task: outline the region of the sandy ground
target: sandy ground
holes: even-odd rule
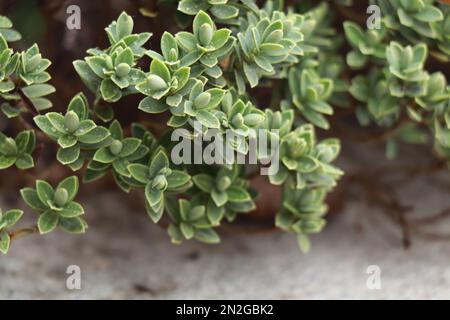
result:
[[[409,250],[402,250],[399,229],[387,220],[379,210],[354,201],[339,216],[333,217],[322,234],[314,237],[312,251],[306,255],[299,253],[294,236],[277,232],[253,235],[239,234],[225,234],[221,245],[211,246],[191,242],[178,246],[171,245],[165,231],[153,225],[144,213],[132,212],[113,199],[112,194],[103,194],[87,201],[87,217],[90,227],[86,236],[74,236],[59,232],[44,236],[33,236],[14,242],[9,255],[0,257],[0,298],[101,299],[318,299],[345,299],[450,298],[450,244],[442,241],[426,241],[415,237]],[[437,190],[421,179],[404,190],[403,197],[418,200],[417,212],[432,212],[450,205],[448,194]],[[82,290],[66,289],[67,268],[70,264],[81,267]],[[381,271],[381,290],[369,290],[366,283],[369,276],[366,272],[369,265],[377,265]]]

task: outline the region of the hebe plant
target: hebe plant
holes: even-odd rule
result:
[[[191,140],[215,130],[221,135],[230,129],[239,137],[231,147],[243,155],[249,155],[249,140],[259,131],[278,142],[280,149],[268,150],[278,152],[280,163],[279,170],[269,172],[266,183],[282,190],[282,199],[274,222],[277,227],[296,235],[301,249],[307,251],[310,245],[308,235],[322,231],[326,221],[327,195],[336,185],[343,172],[333,164],[340,151],[340,139],[331,137],[319,140],[318,135],[333,127],[332,115],[341,109],[356,117],[362,126],[374,124],[386,130],[388,156],[394,156],[398,141],[425,143],[430,135],[435,137],[434,147],[439,157],[446,159],[450,156],[450,91],[445,74],[426,70],[427,61],[432,58],[440,63],[450,61],[450,6],[430,0],[368,1],[381,7],[381,20],[377,29],[369,29],[354,21],[344,21],[341,26],[333,26],[333,11],[325,1],[317,5],[270,0],[264,2],[249,0],[184,0],[160,2],[171,7],[181,29],[174,34],[164,31],[160,43],[149,45],[152,32],[134,33],[134,21],[125,11],[105,29],[110,47],[89,49],[85,58],[73,62],[74,68],[94,98],[90,101],[83,92],[77,94],[69,101],[65,113],[46,112],[52,105],[47,96],[56,90],[48,83],[50,61],[41,57],[37,44],[22,52],[15,52],[8,44],[21,38],[8,19],[0,16],[0,88],[1,110],[11,122],[15,121],[25,129],[10,138],[6,132],[0,134],[0,170],[14,166],[21,170],[32,168],[38,155],[34,146],[56,145],[56,160],[76,173],[53,186],[38,178],[34,188],[24,187],[21,191],[22,199],[38,216],[35,227],[11,230],[22,216],[22,211],[14,209],[0,215],[0,251],[7,253],[11,238],[34,232],[47,233],[58,227],[73,233],[84,233],[87,227],[82,206],[74,200],[78,190],[78,175],[86,185],[111,173],[118,187],[127,193],[134,190],[143,195],[146,210],[153,223],[163,222],[173,243],[194,239],[208,243],[219,243],[218,227],[256,209],[258,194],[253,167],[235,162],[215,165],[175,164],[170,157],[174,144],[167,138],[177,128],[183,128]],[[124,123],[114,115],[114,104],[130,95],[136,96],[140,102],[126,107],[143,113],[147,121],[123,128]],[[333,8],[343,5],[347,13],[353,1],[334,1]],[[164,120],[165,133],[146,124]],[[259,99],[262,92],[269,92],[271,99]],[[266,153],[257,155],[261,159],[269,157]],[[202,125],[199,131],[195,126],[196,121]]]

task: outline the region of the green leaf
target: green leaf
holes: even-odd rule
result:
[[[269,73],[272,73],[274,69],[269,60],[263,57],[257,57],[259,56],[255,57],[255,61],[256,65],[265,71]]]
[[[50,112],[45,115],[48,119],[54,128],[60,132],[60,133],[65,134],[67,133],[67,131],[65,123],[65,117],[59,113],[54,112]]]
[[[314,111],[308,110],[307,109],[302,112],[302,113],[307,120],[308,120],[316,126],[318,127],[326,130],[329,129],[329,123],[324,116]]]
[[[156,59],[154,59],[151,63],[150,68],[150,72],[162,78],[166,83],[170,83],[171,77],[170,72],[166,65],[161,61]]]
[[[170,224],[168,228],[168,233],[172,243],[176,244],[180,244],[183,240],[183,236],[179,228],[173,224]]]
[[[203,24],[207,24],[211,26],[212,27],[214,27],[214,23],[213,22],[207,13],[203,11],[199,11],[197,15],[195,17],[193,23],[193,32],[194,34],[198,39],[199,35],[200,29]]]
[[[15,163],[18,169],[25,170],[34,167],[34,161],[32,156],[28,154],[21,154],[23,155],[19,155]]]
[[[444,19],[444,16],[441,10],[431,5],[427,5],[425,8],[414,14],[413,15],[416,19],[421,21],[424,22],[434,22],[439,21]]]
[[[36,110],[41,111],[46,110],[52,107],[53,105],[51,101],[45,98],[32,98],[30,100],[35,108]]]
[[[259,81],[259,77],[257,73],[256,69],[253,65],[249,65],[249,64],[244,62],[243,66],[244,70],[244,73],[252,88],[257,86]]]
[[[187,212],[186,211],[187,215],[185,220],[193,221],[196,224],[200,223],[199,222],[199,220],[203,220],[206,211],[205,206],[201,205],[197,205],[199,206],[191,206]]]
[[[82,206],[79,203],[71,201],[64,207],[62,211],[58,212],[61,217],[67,218],[71,218],[79,216],[83,214],[84,214],[84,210]]]
[[[190,52],[195,50],[196,49],[197,41],[194,35],[188,32],[181,31],[183,32],[178,32],[175,36],[176,39],[178,43],[185,51]],[[200,58],[200,56],[197,57]],[[186,65],[188,64],[183,64]]]
[[[60,217],[59,220],[59,226],[65,231],[70,233],[79,234],[85,233],[86,228],[87,226],[84,220],[78,217],[70,218],[64,218]]]
[[[8,29],[13,27],[13,25],[11,21],[8,17],[4,16],[0,16],[0,28],[3,28]]]
[[[288,171],[284,168],[280,166],[276,172],[273,172],[273,170],[269,170],[269,180],[271,184],[275,185],[279,185],[283,184],[286,180],[288,176]]]
[[[200,58],[200,62],[204,65],[209,68],[211,68],[215,67],[218,63],[218,59],[215,57],[211,55],[205,54]]]
[[[53,201],[54,197],[55,190],[53,188],[48,182],[41,180],[37,180],[36,183],[36,189],[39,200],[44,204],[48,204],[48,201]]]
[[[428,53],[428,48],[425,44],[421,43],[423,44],[417,44],[413,49],[413,61],[419,64],[423,64],[426,59],[426,57]]]
[[[83,93],[78,93],[78,94],[74,96],[71,100],[67,109],[67,111],[74,111],[78,116],[80,120],[86,119],[88,114],[88,109],[87,102],[86,98]]]
[[[190,49],[191,51],[187,54],[182,57],[181,61],[181,65],[187,67],[191,66],[192,65],[196,62],[202,57],[202,53],[200,50]],[[195,43],[194,46],[195,48]]]
[[[1,232],[0,233],[0,252],[4,253],[2,254],[7,254],[8,251],[10,246],[10,238],[9,234],[5,231]]]
[[[15,86],[13,82],[9,80],[6,80],[2,82],[0,80],[0,93],[5,93],[9,92],[15,88]]]
[[[211,112],[204,110],[198,110],[196,114],[196,119],[203,125],[208,128],[218,128],[220,127],[220,123],[216,116],[214,116]]]
[[[177,170],[172,170],[172,173],[166,177],[168,185],[167,188],[169,191],[172,190],[176,190],[185,186],[189,183],[191,178],[189,174],[183,171]]]
[[[5,116],[9,119],[15,118],[19,116],[24,110],[22,107],[22,109],[16,108],[5,102],[0,107],[1,110]]]
[[[210,244],[215,244],[220,243],[220,238],[216,231],[212,229],[197,229],[195,232],[195,239],[202,242]]]
[[[209,200],[207,206],[207,214],[208,218],[212,224],[213,225],[219,225],[221,221],[225,214],[225,208],[216,206],[215,203],[211,200]]]
[[[218,106],[221,102],[222,101],[225,94],[225,91],[221,89],[215,88],[214,88],[206,91],[205,92],[210,94],[210,98],[209,102],[205,108],[208,109],[212,109]]]
[[[195,185],[200,189],[205,192],[211,192],[214,186],[214,182],[215,182],[213,178],[206,174],[200,174],[193,176],[192,179]]]
[[[36,139],[34,131],[30,130],[26,130],[28,131],[23,131],[17,135],[16,139],[15,140],[17,147],[19,153],[30,153],[34,150],[35,146]]]
[[[349,21],[345,21],[343,24],[346,37],[353,46],[357,48],[358,47],[360,43],[364,43],[366,38],[366,37],[362,29],[356,23]]]
[[[149,169],[150,174],[153,176],[159,173],[161,169],[170,167],[169,166],[169,161],[164,151],[160,150],[152,159]]]
[[[308,173],[313,171],[318,168],[319,165],[316,159],[310,156],[303,156],[299,159],[298,163],[297,170],[302,173]]]
[[[73,64],[75,69],[85,85],[93,92],[96,92],[98,88],[99,88],[101,83],[101,79],[94,73],[85,61],[79,60],[77,60],[73,62]]]
[[[10,156],[16,156],[18,152],[18,150],[17,145],[15,140],[4,135],[0,132],[0,154],[2,154]]]
[[[133,162],[141,159],[147,155],[148,153],[149,155],[149,149],[148,147],[141,144],[135,152],[131,155],[127,157],[127,161],[128,160],[131,162]]]
[[[307,235],[301,233],[297,235],[297,240],[300,250],[304,253],[305,253],[309,252],[310,248],[310,241]]]
[[[49,119],[45,116],[40,115],[35,117],[34,116],[34,121],[39,128],[46,134],[55,140],[58,139],[61,134],[51,123]]]
[[[195,229],[189,224],[182,222],[181,221],[180,228],[180,229],[185,238],[188,239],[188,240],[193,238],[195,233]]]
[[[116,155],[112,154],[108,147],[104,147],[99,149],[95,152],[93,159],[95,161],[106,164],[109,164],[113,162],[118,158]]]
[[[219,191],[215,188],[214,187],[211,191],[211,196],[215,204],[220,207],[226,204],[228,200],[228,196],[226,192],[221,192]]]
[[[71,176],[66,178],[58,184],[57,189],[64,188],[68,193],[68,202],[72,201],[75,197],[78,192],[79,186],[79,181],[77,176]]]
[[[49,210],[43,213],[39,216],[38,223],[38,227],[40,234],[46,234],[54,230],[58,224],[59,216],[55,213]]]
[[[202,2],[204,1],[186,0],[181,0],[179,2],[177,10],[188,15],[194,15],[198,13],[201,10],[207,9],[207,6]]]
[[[232,202],[243,202],[250,201],[251,197],[249,193],[243,188],[236,186],[232,186],[227,189],[227,192],[228,200]]]
[[[116,28],[117,36],[119,38],[115,39],[118,41],[131,34],[133,29],[134,23],[132,18],[126,12],[122,12],[118,19],[117,20]]]
[[[100,170],[96,171],[97,170],[87,169],[83,177],[83,183],[88,183],[93,182],[104,177],[107,173],[107,171],[105,169],[104,171]]]
[[[162,200],[163,198],[163,192],[160,190],[154,189],[152,188],[150,183],[146,186],[145,190],[145,194],[147,201],[151,207],[157,206]]]
[[[178,107],[183,100],[183,97],[181,95],[177,94],[174,95],[170,96],[169,95],[166,99],[166,104],[170,106],[171,107]]]
[[[151,97],[145,97],[139,104],[139,105],[138,109],[147,113],[158,114],[156,113],[161,113],[169,109],[169,106],[163,102],[159,100],[157,100]]]
[[[366,56],[357,51],[353,50],[348,53],[346,57],[346,61],[349,66],[355,68],[360,68],[364,66],[368,60]]]
[[[13,209],[4,213],[2,219],[0,220],[4,223],[6,223],[5,228],[8,228],[16,224],[20,219],[23,215],[23,210]]]
[[[104,100],[108,102],[117,102],[122,96],[122,94],[120,88],[110,79],[105,79],[101,82],[100,91]]]
[[[36,98],[48,95],[56,91],[54,87],[48,84],[35,84],[22,88],[23,93],[29,98]]]
[[[108,104],[108,105],[101,104],[99,103],[95,105],[94,106],[94,113],[101,121],[106,122],[113,120],[114,116],[114,111],[112,107]]]
[[[224,4],[221,4],[217,5],[213,5],[211,9],[211,13],[216,17],[220,19],[226,20],[234,18],[238,16],[239,12],[238,8],[235,7],[231,5]]]
[[[78,127],[74,134],[77,137],[82,136],[86,134],[92,130],[96,127],[96,124],[91,120],[84,120],[80,122]]]
[[[154,223],[158,223],[161,219],[163,215],[164,211],[162,210],[156,210],[152,209],[152,208],[146,201],[146,211],[149,216]]]
[[[294,221],[294,219],[292,215],[289,211],[285,210],[281,210],[281,212],[277,213],[275,220],[275,226],[278,228],[285,230],[289,230]]]
[[[171,127],[177,128],[182,126],[188,121],[188,117],[176,116],[172,115],[167,123],[168,126]]]
[[[211,46],[215,47],[214,48],[218,49],[225,45],[225,44],[228,40],[229,37],[231,33],[231,30],[224,28],[216,31],[215,31],[211,41]]]
[[[116,59],[115,64],[116,66],[120,64],[120,63],[124,63],[130,66],[132,66],[134,62],[132,50],[128,47],[119,54]]]
[[[22,198],[28,206],[38,211],[43,211],[45,210],[49,207],[41,201],[35,189],[29,188],[24,188],[20,190],[20,191]]]
[[[138,149],[141,144],[141,140],[136,138],[125,138],[122,142],[123,146],[121,151],[119,154],[120,157],[127,157],[133,154]]]
[[[17,157],[15,156],[10,156],[0,155],[0,170],[9,168],[9,167],[13,166],[16,161]]]
[[[96,127],[85,134],[81,136],[78,137],[78,139],[81,143],[90,144],[95,144],[103,141],[110,136],[110,134],[109,130],[103,127],[99,126]]]
[[[127,168],[129,161],[125,159],[120,158],[116,160],[112,163],[112,164],[115,171],[122,176],[124,176],[130,178],[131,178],[131,175]]]
[[[83,167],[84,163],[84,158],[81,156],[75,161],[67,165],[73,172],[78,171]]]
[[[22,38],[20,33],[17,31],[13,29],[0,29],[0,34],[9,42],[14,42],[19,40]]]
[[[174,93],[177,92],[183,88],[184,88],[187,83],[189,79],[190,73],[190,68],[188,67],[181,67],[175,71],[173,76],[176,80],[177,78],[178,84],[176,90],[173,90]]]
[[[108,69],[105,58],[98,56],[95,56],[91,57],[86,57],[85,60],[88,65],[93,72],[99,77],[104,78],[106,77],[104,71]]]
[[[79,158],[80,154],[80,148],[77,144],[75,146],[64,149],[65,148],[59,148],[57,154],[57,159],[60,163],[64,165],[68,165],[75,162]]]
[[[124,135],[122,127],[117,119],[115,119],[111,124],[109,128],[109,132],[110,132],[112,138],[118,140],[122,140],[124,137]]]
[[[128,164],[128,169],[131,174],[132,177],[138,181],[145,184],[148,182],[149,177],[148,175],[149,169],[148,167],[141,164],[130,164],[129,166]]]
[[[167,59],[171,54],[171,50],[174,49],[176,53],[177,57],[178,55],[178,46],[176,40],[174,36],[168,32],[164,32],[161,39],[161,49],[163,56]]]
[[[67,148],[72,147],[78,142],[76,137],[72,135],[67,134],[62,136],[58,139],[58,144],[63,148]]]
[[[403,49],[401,45],[399,43],[392,41],[386,48],[386,57],[388,62],[390,66],[397,67],[401,65],[402,61],[403,53]]]

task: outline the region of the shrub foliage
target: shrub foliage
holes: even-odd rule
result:
[[[174,129],[183,128],[191,140],[214,129],[221,134],[230,128],[238,137],[231,149],[246,156],[249,151],[249,140],[260,129],[279,143],[280,169],[269,173],[267,182],[282,190],[282,198],[274,224],[281,229],[296,235],[301,249],[309,250],[309,234],[320,232],[325,225],[326,196],[337,184],[343,173],[334,163],[340,152],[340,140],[336,138],[319,139],[317,135],[333,127],[332,116],[337,109],[351,109],[362,126],[377,126],[386,130],[397,129],[386,143],[388,156],[394,156],[398,142],[425,143],[432,139],[435,153],[444,159],[450,156],[450,92],[445,73],[427,70],[427,63],[431,60],[443,63],[450,61],[450,6],[431,0],[368,1],[381,9],[379,28],[374,29],[350,20],[339,26],[333,24],[333,8],[351,5],[351,1],[322,2],[318,5],[300,4],[287,7],[282,1],[268,0],[263,4],[252,0],[183,0],[161,2],[178,7],[172,11],[180,25],[177,33],[163,32],[160,43],[150,47],[152,32],[135,33],[132,17],[124,12],[105,29],[109,47],[88,49],[86,57],[73,61],[73,66],[93,98],[90,102],[84,93],[78,93],[69,101],[65,113],[51,112],[51,95],[56,89],[48,83],[51,77],[47,70],[51,63],[41,55],[37,44],[19,53],[11,45],[21,37],[7,17],[0,17],[0,92],[1,110],[9,120],[27,124],[29,113],[34,119],[13,137],[0,132],[0,169],[15,167],[20,170],[32,169],[38,156],[37,143],[58,145],[55,157],[60,164],[71,169],[75,173],[55,186],[38,179],[33,187],[25,187],[19,192],[29,208],[37,213],[36,228],[43,235],[58,227],[70,233],[84,233],[87,227],[82,205],[75,201],[79,186],[79,177],[85,185],[112,173],[118,187],[126,193],[137,190],[143,194],[147,213],[153,222],[167,221],[167,231],[173,243],[194,239],[208,243],[219,243],[218,226],[255,209],[258,195],[252,183],[255,168],[234,162],[221,165],[176,164],[169,158],[174,145],[167,138]],[[114,116],[114,104],[130,94],[139,98],[139,104],[127,107],[138,109],[151,121],[162,121],[154,114],[163,114],[166,132],[158,135],[143,123],[135,123],[129,128],[122,128],[121,119]],[[13,209],[0,214],[0,250],[6,253],[15,234],[13,228],[23,215],[21,210]],[[271,92],[271,101],[258,100],[255,92]],[[200,131],[193,125],[196,121],[203,125]]]

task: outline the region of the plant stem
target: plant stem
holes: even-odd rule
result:
[[[38,232],[38,227],[36,226],[30,226],[30,227],[19,229],[15,231],[9,233],[10,238],[11,240],[21,238]]]

